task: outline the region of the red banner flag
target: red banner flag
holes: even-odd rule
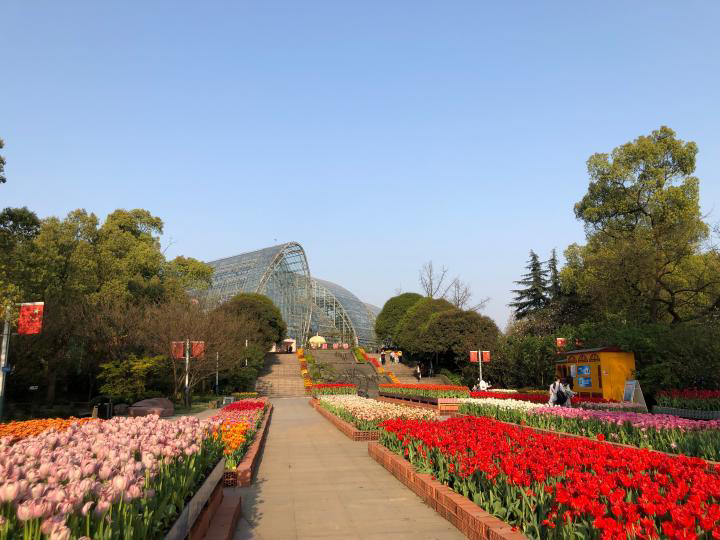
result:
[[[485,363],[489,363],[491,359],[491,355],[490,351],[482,351],[482,362]]]
[[[34,303],[24,303],[20,305],[18,324],[18,334],[22,335],[37,334],[41,332],[42,326],[44,303],[42,302],[36,302]]]
[[[185,342],[181,341],[175,341],[171,343],[171,351],[173,359],[183,359],[185,354],[184,348]]]
[[[478,351],[470,351],[470,355],[469,360],[471,363],[478,363]]]
[[[191,348],[190,355],[193,358],[200,358],[204,357],[205,349],[205,341],[190,341]]]

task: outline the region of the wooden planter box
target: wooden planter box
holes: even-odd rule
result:
[[[653,414],[664,414],[677,416],[690,419],[703,420],[709,420],[720,419],[720,411],[706,411],[689,409],[685,409],[657,406],[653,406],[652,411]]]
[[[191,540],[200,540],[204,538],[213,517],[223,500],[223,487],[222,483],[225,461],[223,457],[211,472],[195,494],[182,511],[174,524],[165,536],[163,540],[183,540],[187,538]]]
[[[410,463],[377,442],[369,442],[368,447],[368,454],[384,467],[439,514],[451,523],[471,540],[524,540],[528,537],[518,531],[512,531],[512,527],[501,520],[486,512],[466,497],[456,493],[446,486],[434,479],[428,474],[417,473]]]
[[[383,401],[400,404],[418,406],[428,406],[422,408],[427,408],[437,410],[441,412],[457,412],[460,404],[457,398],[440,398],[420,396],[401,396],[381,391],[379,394]]]
[[[308,401],[310,405],[323,416],[327,419],[339,430],[348,437],[354,441],[373,441],[378,439],[379,434],[379,430],[365,431],[359,430],[353,425],[338,417],[319,405],[319,402],[315,397]]]
[[[236,469],[225,469],[223,477],[223,482],[226,487],[245,487],[251,485],[253,480],[256,475],[260,460],[262,450],[267,434],[270,420],[273,410],[273,405],[269,404],[263,420],[255,435],[255,438],[251,444],[242,460]]]

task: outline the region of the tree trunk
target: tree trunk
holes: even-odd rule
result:
[[[55,400],[56,392],[57,377],[57,373],[56,369],[48,368],[47,379],[46,404],[53,405]]]

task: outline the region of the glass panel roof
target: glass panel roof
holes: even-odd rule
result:
[[[375,345],[374,321],[379,308],[365,304],[347,289],[328,281],[311,279],[305,252],[300,244],[292,242],[209,262],[214,271],[208,295],[222,302],[241,292],[266,294],[278,306],[288,327],[288,335],[303,344],[309,336],[311,330],[333,340],[371,347]]]

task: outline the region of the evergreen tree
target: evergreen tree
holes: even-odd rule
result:
[[[558,268],[558,263],[555,249],[552,249],[551,256],[547,263],[547,265],[549,276],[547,294],[550,301],[554,301],[558,300],[561,294],[561,289]]]
[[[548,288],[547,281],[547,270],[543,266],[536,253],[531,250],[527,268],[529,272],[523,275],[523,279],[514,282],[526,288],[511,291],[516,294],[514,302],[510,303],[511,307],[515,308],[515,315],[517,319],[522,319],[533,313],[538,311],[545,307],[548,301],[546,294]]]

